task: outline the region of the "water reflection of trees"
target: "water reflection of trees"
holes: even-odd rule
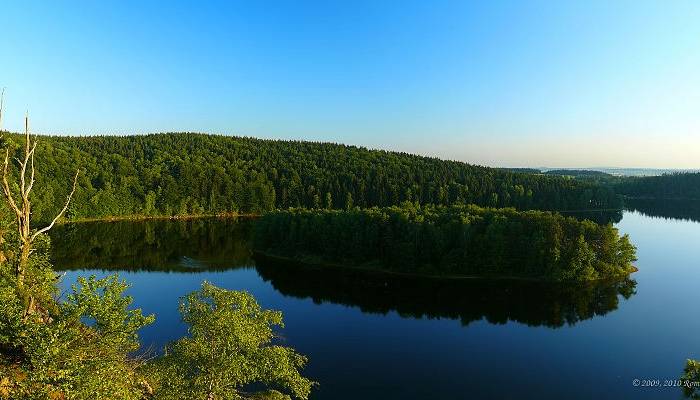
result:
[[[623,210],[622,209],[618,210],[598,211],[588,211],[566,212],[562,212],[563,215],[573,217],[582,220],[587,219],[600,224],[617,223],[621,221],[623,217]]]
[[[686,200],[660,199],[625,199],[625,207],[629,210],[636,211],[648,216],[654,217],[658,217],[666,219],[673,219],[688,220],[696,222],[700,222],[700,201]]]
[[[52,256],[54,265],[60,270],[95,269],[115,270],[184,271],[220,270],[253,265],[251,257],[249,241],[252,222],[245,220],[196,219],[171,221],[165,220],[101,222],[63,225],[52,232]]]
[[[449,280],[397,277],[346,270],[342,271],[308,267],[257,259],[256,265],[259,275],[282,294],[300,298],[311,298],[315,303],[328,302],[359,307],[363,312],[384,314],[394,311],[405,317],[459,319],[464,325],[484,319],[494,324],[503,324],[513,320],[531,326],[543,326],[558,328],[612,312],[618,308],[621,297],[627,299],[635,294],[636,281],[630,279],[614,282],[601,282],[585,284],[565,285],[517,281]]]
[[[282,294],[358,307],[365,312],[384,313],[395,311],[404,316],[459,319],[464,324],[483,319],[497,324],[515,321],[533,326],[562,327],[614,311],[622,298],[634,296],[636,283],[632,280],[571,286],[529,282],[422,279],[371,274],[342,270],[310,268],[288,263],[282,264],[258,260],[257,265],[258,274]],[[221,270],[254,265],[250,252],[250,236],[252,224],[249,220],[206,220],[87,223],[61,226],[52,233],[54,263],[59,270],[87,269],[197,272],[211,270]]]

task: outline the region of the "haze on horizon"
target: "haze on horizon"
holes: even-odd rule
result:
[[[17,2],[0,4],[2,55],[0,85],[7,88],[3,129],[20,130],[25,109],[31,111],[33,132],[52,134],[99,134],[192,131],[274,138],[335,142],[416,153],[494,166],[700,168],[700,1],[459,2],[369,1],[343,2],[295,1],[186,3],[182,2]]]

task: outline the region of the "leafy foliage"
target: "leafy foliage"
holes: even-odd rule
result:
[[[25,315],[25,306],[15,287],[4,280],[0,286],[0,398],[47,399],[141,399],[145,398],[166,399],[197,398],[224,399],[239,398],[245,385],[258,382],[285,389],[297,397],[307,399],[314,383],[300,375],[299,370],[306,362],[306,358],[288,347],[272,344],[274,326],[282,326],[282,313],[261,309],[250,294],[221,289],[207,283],[184,299],[181,306],[184,321],[190,325],[190,336],[174,342],[164,355],[146,362],[134,356],[140,348],[137,331],[154,320],[154,316],[143,316],[140,309],[129,309],[132,299],[123,295],[128,285],[113,275],[103,279],[81,278],[64,301],[55,301],[45,314]],[[272,390],[246,393],[247,397],[262,399],[290,398],[280,392]]]
[[[290,210],[266,214],[255,225],[254,249],[264,253],[314,262],[359,266],[396,272],[454,276],[471,275],[497,277],[501,276],[542,279],[560,281],[578,281],[624,277],[634,270],[630,263],[635,260],[635,248],[630,243],[626,235],[621,237],[612,225],[602,226],[586,220],[580,221],[554,213],[535,211],[520,212],[512,209],[493,209],[474,206],[431,206],[419,207],[409,203],[399,207],[344,211],[312,210]]]
[[[102,398],[141,399],[143,394],[143,383],[136,371],[137,362],[129,357],[129,353],[139,348],[137,330],[152,322],[153,316],[144,317],[139,310],[127,310],[132,300],[122,295],[127,285],[113,276],[99,280],[93,278],[81,279],[65,302],[56,302],[46,315],[38,314],[24,315],[24,305],[11,285],[0,285],[0,347],[2,351],[0,375],[6,377],[4,395],[11,398],[44,399],[79,399]]]
[[[242,398],[244,386],[254,383],[262,383],[286,389],[298,398],[307,399],[314,383],[300,375],[299,370],[307,362],[306,358],[288,347],[272,344],[274,336],[273,326],[282,326],[282,313],[275,311],[263,310],[251,295],[245,292],[223,290],[205,282],[200,289],[184,297],[180,305],[180,310],[183,319],[189,326],[189,336],[176,341],[168,347],[166,355],[146,367],[147,374],[154,376],[154,390],[159,399],[203,398],[216,399],[231,399]]]
[[[683,386],[683,390],[685,397],[693,399],[700,399],[700,361],[696,360],[687,360],[686,366],[684,370],[684,374],[682,375],[681,380],[687,383]]]

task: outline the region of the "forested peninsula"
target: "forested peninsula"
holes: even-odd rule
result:
[[[584,281],[621,278],[634,271],[635,249],[626,235],[621,236],[611,224],[601,225],[549,212],[485,208],[472,205],[436,206],[421,207],[407,203],[400,207],[343,210],[291,210],[268,213],[255,223],[254,247],[260,255],[278,257],[319,265],[342,266],[405,274],[419,274],[447,277],[499,277],[554,281]]]
[[[38,182],[35,189],[34,221],[48,221],[56,211],[52,207],[64,199],[68,189],[64,183],[71,181],[76,169],[80,170],[75,195],[65,216],[67,220],[93,219],[132,216],[173,216],[230,213],[253,214],[292,207],[342,209],[392,206],[406,201],[437,205],[470,204],[491,207],[512,207],[519,210],[537,209],[559,211],[622,208],[620,197],[610,188],[590,182],[490,168],[410,154],[328,143],[272,140],[189,133],[170,133],[132,136],[39,136],[36,152],[43,162],[36,164]],[[3,139],[16,156],[20,156],[22,139],[20,135],[5,133]]]

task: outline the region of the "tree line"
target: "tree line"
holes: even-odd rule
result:
[[[700,173],[673,173],[657,176],[635,177],[628,177],[618,181],[614,186],[614,190],[628,197],[680,200],[700,200]]]
[[[513,277],[561,281],[582,281],[626,277],[633,269],[631,264],[635,259],[635,249],[626,235],[620,236],[612,225],[600,225],[587,220],[581,221],[550,212],[484,208],[472,205],[438,206],[416,206],[410,202],[403,205],[384,208],[356,209],[346,211],[296,209],[267,213],[254,226],[254,248],[262,254],[287,257],[313,263],[349,265],[395,272],[451,276]]]
[[[621,208],[621,200],[612,189],[589,182],[484,167],[403,153],[375,150],[340,144],[260,139],[187,133],[174,133],[134,136],[93,136],[89,137],[39,136],[36,152],[43,159],[37,166],[37,185],[35,192],[34,221],[48,221],[56,213],[55,206],[65,199],[69,189],[64,185],[80,168],[75,195],[65,216],[69,219],[94,218],[131,215],[165,215],[210,214],[233,212],[258,214],[269,210],[293,207],[346,209],[356,207],[391,206],[405,201],[444,205],[468,203],[491,207],[512,207],[517,209],[578,210]],[[4,134],[5,144],[12,150],[11,156],[20,157],[23,151],[21,135]]]

